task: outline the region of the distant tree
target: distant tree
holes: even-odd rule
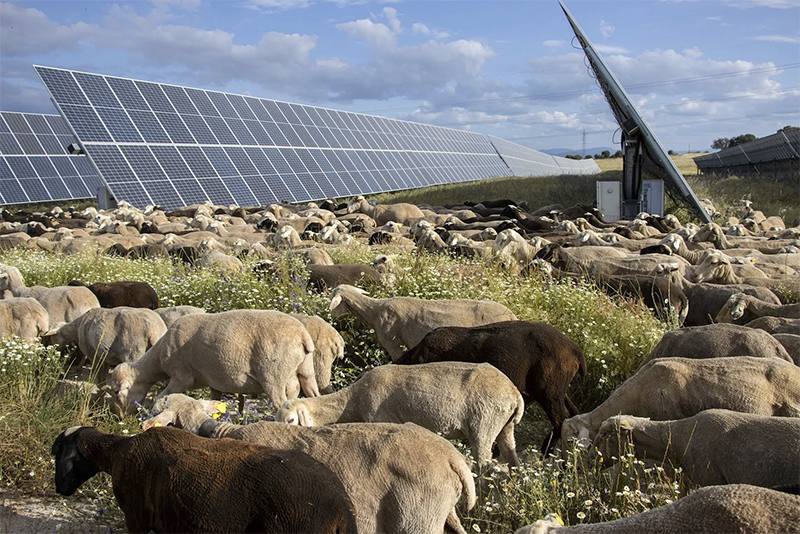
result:
[[[668,149],[668,155],[673,155],[675,154],[674,150],[670,149],[669,151]]]
[[[592,159],[592,156],[587,154],[588,155],[585,155],[583,159]]]
[[[611,154],[609,150],[603,150],[601,154],[601,158],[605,159],[611,157]]]
[[[778,130],[778,132],[787,131],[791,130],[800,129],[800,127],[788,125]]]
[[[613,155],[612,157],[615,158],[620,158],[624,155],[623,154],[621,150],[617,150]]]
[[[756,135],[750,134],[743,134],[730,138],[718,138],[712,142],[711,148],[716,149],[723,149],[728,148],[742,144],[757,139]]]

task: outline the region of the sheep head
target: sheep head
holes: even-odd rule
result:
[[[582,415],[577,415],[564,421],[562,428],[561,438],[562,442],[561,444],[562,454],[566,455],[566,452],[569,448],[569,441],[578,441],[579,445],[583,447],[588,447],[590,437],[589,432],[589,426]]]
[[[517,530],[514,534],[548,534],[551,532],[556,532],[564,526],[563,520],[561,518],[557,513],[548,513],[544,519],[536,521],[535,523],[528,525]]]
[[[343,284],[334,288],[331,294],[331,301],[329,305],[329,311],[331,311],[332,318],[335,319],[341,316],[348,314],[350,310],[347,302],[344,298],[348,293],[352,295],[354,294],[367,295],[366,291],[363,290],[350,285]]]
[[[310,427],[317,426],[306,404],[304,399],[292,399],[285,402],[278,411],[276,415],[276,421],[282,422],[293,425],[305,427]]]
[[[76,426],[63,431],[56,439],[51,448],[51,452],[55,457],[55,484],[57,493],[67,496],[73,495],[78,488],[86,481],[98,473],[100,469],[93,463],[84,458],[79,450],[78,443],[81,434],[92,431],[98,433],[95,428]]]
[[[219,401],[195,399],[182,394],[171,394],[156,400],[151,411],[154,416],[142,423],[143,430],[159,426],[167,426],[172,425],[195,433],[199,430],[199,426],[209,415],[215,419],[227,411],[225,403]]]
[[[638,421],[649,421],[649,418],[644,418],[622,415],[611,417],[603,422],[593,442],[594,447],[598,450],[604,461],[610,461],[613,456],[621,457],[625,452],[627,447],[633,443],[632,432],[635,426]]]
[[[715,321],[719,323],[730,323],[743,317],[746,308],[748,304],[748,297],[743,293],[736,293],[731,295],[728,300],[718,313]]]
[[[129,363],[121,363],[111,370],[109,377],[109,382],[112,395],[116,402],[117,411],[121,414],[132,414],[136,413],[136,408],[135,403],[144,399],[152,384],[145,384],[137,383],[136,378],[136,372]]]

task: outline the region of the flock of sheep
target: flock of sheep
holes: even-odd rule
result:
[[[330,369],[344,353],[344,340],[334,327],[319,317],[252,309],[211,313],[189,306],[160,309],[155,289],[139,281],[28,288],[16,266],[0,265],[0,335],[18,335],[64,346],[74,345],[92,364],[111,395],[105,400],[121,413],[133,413],[157,382],[168,381],[155,399],[144,433],[131,437],[108,435],[86,426],[67,429],[54,442],[57,492],[68,495],[99,471],[109,472],[130,532],[234,531],[239,532],[465,532],[457,514],[477,503],[473,466],[447,439],[466,439],[479,474],[488,467],[496,443],[503,463],[518,465],[514,431],[528,405],[538,402],[554,427],[541,451],[589,443],[607,462],[631,445],[638,456],[680,467],[701,489],[670,505],[610,523],[563,527],[551,516],[519,532],[800,532],[800,305],[790,303],[800,292],[800,220],[787,230],[783,221],[742,206],[741,217],[701,227],[643,213],[630,222],[607,223],[591,208],[548,206],[530,213],[509,200],[457,206],[373,205],[358,196],[346,204],[273,205],[259,210],[198,205],[168,213],[122,205],[114,210],[15,215],[2,211],[0,248],[20,246],[53,252],[99,251],[133,257],[166,257],[223,271],[243,269],[242,256],[259,256],[256,275],[269,277],[277,254],[302,254],[313,289],[328,292],[333,319],[350,314],[369,327],[393,362],[365,372],[351,385],[333,392]],[[407,297],[371,298],[362,287],[395,282],[392,258],[381,254],[371,265],[333,264],[325,245],[351,246],[357,243],[393,244],[423,253],[446,253],[498,262],[520,275],[593,280],[605,291],[640,298],[658,315],[686,325],[665,335],[635,373],[595,410],[581,414],[566,392],[576,374],[586,374],[586,361],[579,345],[550,325],[519,320],[505,305],[485,300],[429,300]],[[278,408],[276,420],[240,426],[218,421],[222,393],[263,395]],[[197,400],[182,393],[209,386],[212,400]]]

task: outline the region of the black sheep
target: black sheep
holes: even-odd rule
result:
[[[103,433],[92,427],[73,427],[61,433],[53,444],[51,452],[56,458],[55,486],[58,494],[71,495],[87,480],[101,471],[111,474],[114,494],[124,514],[129,532],[288,532],[331,533],[357,532],[353,506],[342,483],[330,469],[301,451],[272,449],[231,439],[210,440],[170,427],[155,428],[131,437]]]
[[[159,308],[159,299],[154,288],[145,282],[133,281],[122,281],[106,283],[100,282],[86,286],[83,282],[72,280],[67,284],[71,286],[84,286],[91,290],[97,298],[102,308],[112,308],[122,306],[145,308],[154,310]]]
[[[402,355],[396,364],[413,364],[446,361],[460,361],[478,363],[490,363],[509,377],[522,395],[526,407],[534,401],[541,405],[554,427],[551,441],[549,436],[541,449],[546,452],[560,437],[562,421],[580,412],[567,395],[569,384],[577,373],[586,375],[586,362],[582,350],[566,335],[546,323],[522,321],[507,321],[474,327],[440,327],[430,332],[414,347]]]

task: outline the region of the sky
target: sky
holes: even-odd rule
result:
[[[291,0],[193,0],[79,1],[0,1],[0,111],[57,113],[33,68],[34,64],[242,94],[396,118],[491,134],[537,149],[569,148],[581,152],[584,132],[586,147],[618,147],[619,129],[600,90],[584,64],[585,59],[556,0],[451,0],[447,1]],[[787,125],[800,126],[800,4],[795,0],[654,0],[564,1],[665,147],[678,152],[709,150],[714,139],[748,133],[764,137]]]

